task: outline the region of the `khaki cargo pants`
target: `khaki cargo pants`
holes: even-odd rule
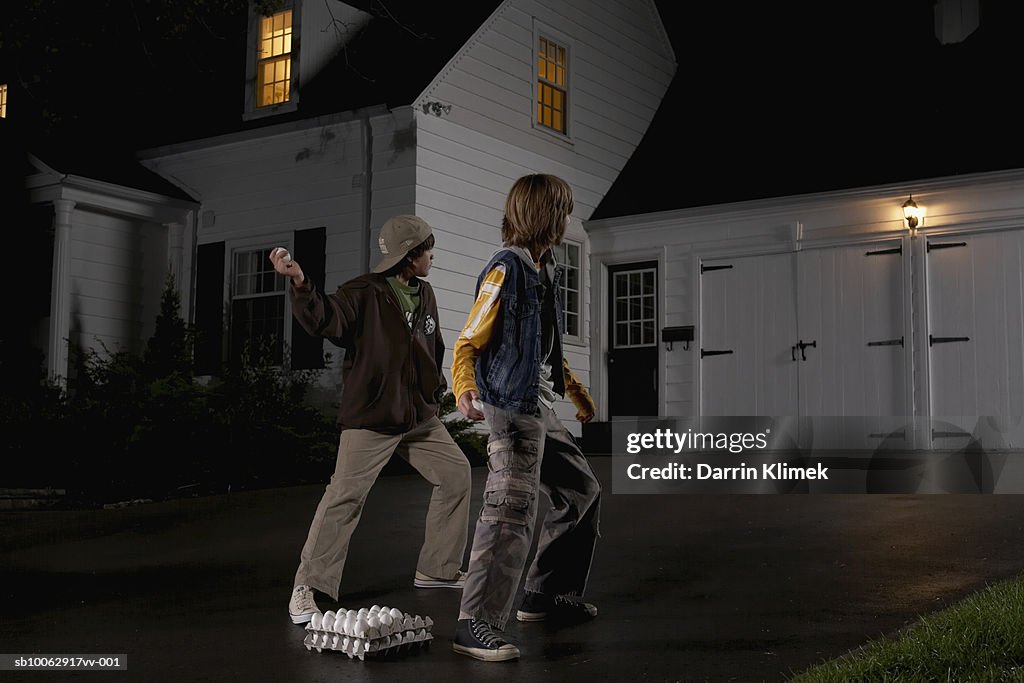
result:
[[[462,566],[468,533],[471,481],[471,466],[438,417],[432,417],[406,434],[390,435],[363,429],[345,429],[341,434],[335,471],[318,505],[300,556],[300,563],[295,576],[295,585],[305,584],[337,599],[351,537],[358,523],[367,495],[392,453],[397,453],[434,486],[426,516],[424,541],[418,559],[417,570],[431,577],[445,579],[455,578]]]
[[[582,595],[586,587],[599,530],[600,484],[589,463],[553,410],[541,404],[541,416],[523,415],[484,404],[483,411],[490,427],[488,447],[488,472],[482,508],[477,522],[460,609],[460,618],[477,618],[502,630],[510,614],[531,547],[538,508],[538,492],[543,491],[552,502],[540,530],[536,555],[526,575],[525,590],[554,595]]]

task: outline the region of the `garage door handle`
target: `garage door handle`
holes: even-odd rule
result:
[[[867,346],[895,346],[897,345],[903,347],[904,345],[904,337],[899,337],[901,338],[881,341],[877,341],[867,342]]]
[[[733,354],[733,350],[706,350],[702,348],[701,351],[701,358],[704,358],[706,356],[711,356]]]
[[[937,337],[929,334],[929,345],[945,343],[966,342],[970,341],[970,337],[965,336],[959,337]]]
[[[805,351],[806,347],[812,347],[816,348],[816,340],[809,342],[804,342],[800,340],[797,345],[800,349],[802,358],[805,362],[807,359]]]

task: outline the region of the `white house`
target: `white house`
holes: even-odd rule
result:
[[[565,178],[576,190],[574,219],[560,255],[567,268],[567,357],[586,383],[590,371],[589,248],[583,224],[620,172],[646,130],[675,72],[675,58],[653,1],[511,0],[491,4],[483,21],[466,32],[425,46],[412,35],[423,25],[399,27],[344,4],[295,1],[271,17],[251,16],[248,86],[238,115],[254,125],[232,133],[142,151],[141,162],[201,203],[193,235],[196,267],[188,298],[194,299],[194,318],[207,342],[197,350],[202,370],[212,371],[246,340],[272,332],[292,348],[292,365],[314,368],[321,358],[321,343],[306,336],[293,322],[282,279],[274,277],[266,255],[274,246],[286,245],[309,272],[329,290],[361,273],[377,260],[376,230],[392,214],[417,213],[433,225],[438,244],[430,280],[438,296],[443,336],[453,344],[472,304],[476,275],[500,242],[500,223],[506,194],[516,178],[530,172],[550,172]],[[372,100],[357,77],[368,51],[392,59],[405,80]],[[441,50],[441,65],[418,82],[407,77],[411,59],[421,61]],[[343,25],[352,30],[323,33],[323,25]],[[575,412],[566,402],[559,411],[569,421]],[[433,17],[439,25],[449,24],[449,17]],[[326,65],[310,75],[309,64]],[[218,333],[226,319],[229,333]]]
[[[643,137],[676,71],[675,57],[653,0],[509,0],[481,3],[444,15],[410,2],[400,20],[372,13],[370,3],[289,0],[269,17],[250,12],[244,94],[232,103],[234,127],[141,151],[138,160],[163,183],[145,189],[92,180],[33,158],[29,181],[33,201],[53,207],[54,257],[50,312],[37,331],[53,376],[67,374],[67,341],[139,348],[149,334],[168,263],[179,279],[184,312],[203,334],[196,354],[200,372],[213,373],[247,341],[270,334],[285,341],[295,368],[322,367],[325,346],[295,326],[282,280],[271,272],[266,254],[275,246],[287,246],[327,291],[367,270],[376,257],[374,233],[390,214],[416,212],[435,226],[438,243],[431,280],[440,301],[442,331],[450,346],[466,318],[479,269],[499,243],[499,227],[506,190],[524,172],[551,172],[566,178],[577,192],[575,217],[559,256],[566,269],[567,357],[597,399],[599,424],[625,415],[934,416],[1001,416],[1015,425],[1024,411],[1024,306],[1021,260],[1024,219],[1024,172],[1004,171],[624,217],[589,220]],[[903,217],[903,205],[912,196],[925,215],[913,229]],[[340,379],[337,363],[324,378],[326,394]],[[571,406],[561,403],[559,413],[577,433]],[[912,435],[920,447],[951,436]],[[582,431],[601,436],[601,424]]]

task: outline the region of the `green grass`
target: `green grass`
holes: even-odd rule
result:
[[[879,682],[898,681],[1024,681],[1024,576],[990,586],[944,610],[923,617],[891,638],[879,638],[843,656],[798,673],[790,679],[794,683],[821,683],[863,681]]]

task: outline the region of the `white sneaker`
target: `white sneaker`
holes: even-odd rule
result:
[[[294,624],[303,624],[309,622],[313,614],[321,612],[314,601],[313,589],[305,585],[300,584],[294,587],[289,604],[289,616]]]
[[[414,587],[419,588],[451,588],[460,590],[464,587],[466,574],[462,571],[458,571],[457,576],[451,579],[440,579],[428,576],[416,570],[414,581]]]

